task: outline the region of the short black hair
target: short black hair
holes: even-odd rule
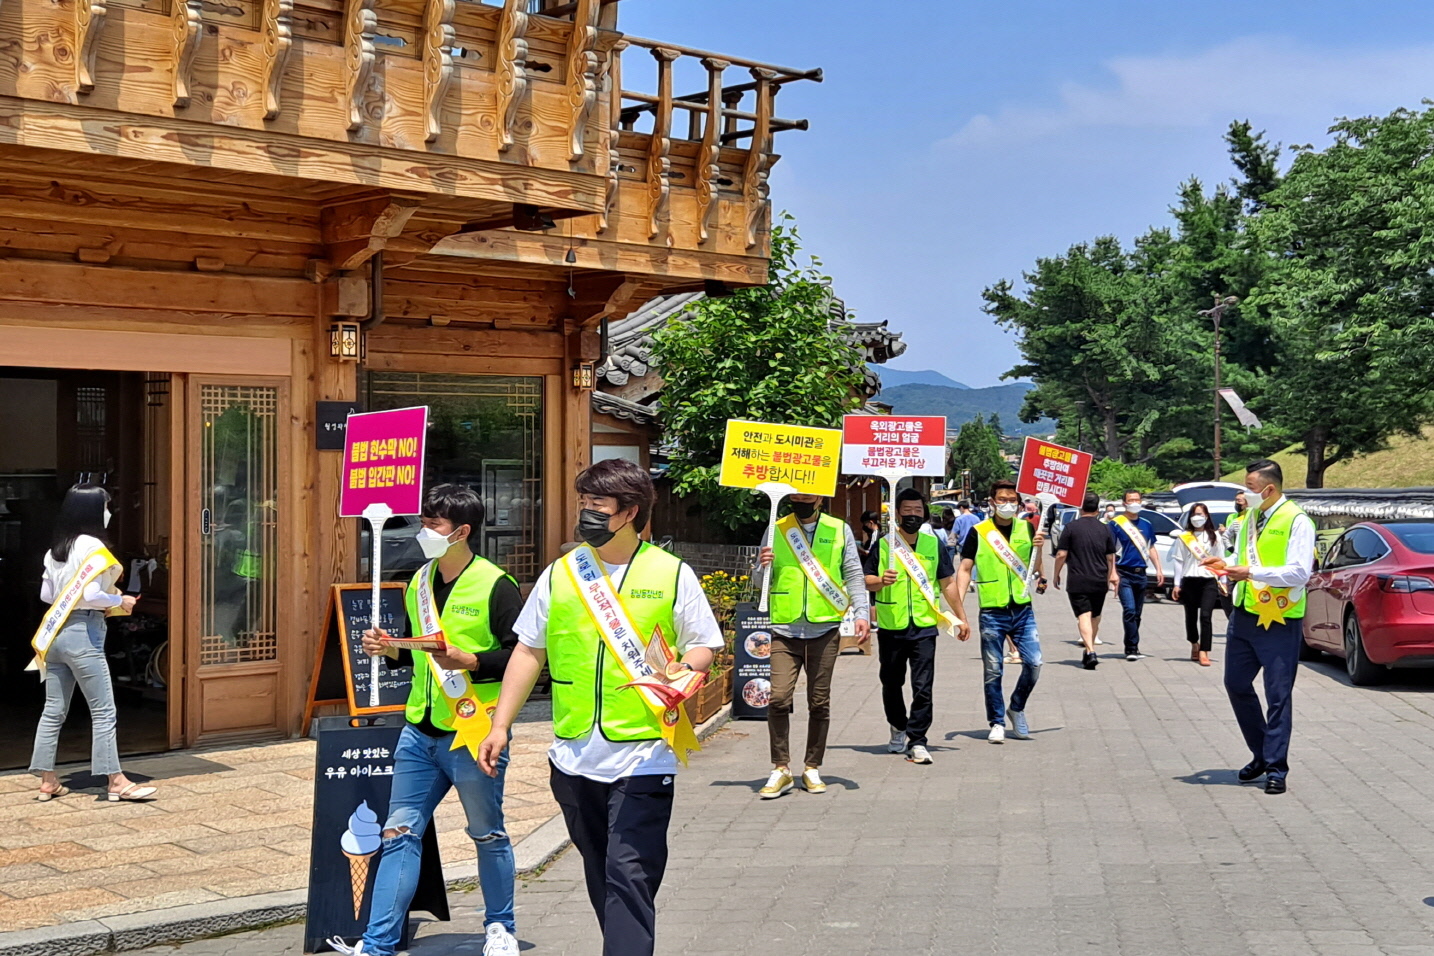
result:
[[[925,497],[922,493],[913,488],[907,488],[897,494],[894,504],[894,517],[899,508],[902,503],[908,501],[921,501],[923,508],[923,517],[928,521],[930,517],[929,506]]]
[[[620,511],[637,505],[638,510],[633,525],[637,532],[644,531],[655,499],[655,488],[648,472],[635,463],[625,459],[612,458],[598,462],[583,470],[577,477],[575,484],[576,491],[580,494],[616,498]]]
[[[87,483],[78,483],[68,490],[62,503],[55,524],[51,542],[50,553],[54,560],[61,563],[68,561],[75,539],[82,535],[87,535],[106,542],[104,516],[112,497],[103,487]]]
[[[860,520],[863,525],[869,522],[874,523],[879,525],[880,521],[880,516],[878,512],[870,510],[867,510],[862,513]]]
[[[971,501],[963,498],[958,504],[958,508],[969,511],[973,508]]]
[[[1082,512],[1088,513],[1100,510],[1100,496],[1094,492],[1087,492],[1083,498],[1082,503]]]
[[[454,526],[469,525],[470,531],[466,539],[471,553],[478,554],[480,545],[479,529],[484,525],[486,510],[482,498],[469,486],[449,483],[432,486],[425,495],[422,513],[424,518],[449,520]]]
[[[994,482],[991,488],[990,496],[993,500],[998,491],[1005,490],[1017,491],[1017,486],[1015,482],[1009,479],[1001,479]]]
[[[1246,466],[1246,474],[1260,474],[1278,487],[1283,487],[1283,472],[1279,463],[1270,459],[1261,459]]]
[[[1143,493],[1136,489],[1126,489],[1122,494],[1122,503],[1132,495],[1138,495],[1143,499]]]

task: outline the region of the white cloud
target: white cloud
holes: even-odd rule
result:
[[[1113,81],[1099,86],[1070,82],[1060,86],[1056,106],[1009,105],[994,113],[975,116],[942,145],[959,148],[1001,148],[1035,142],[1066,131],[1105,128],[1192,128],[1226,124],[1231,119],[1254,115],[1270,120],[1318,117],[1322,122],[1347,111],[1366,111],[1371,101],[1416,107],[1420,97],[1434,93],[1434,45],[1411,46],[1391,51],[1345,51],[1317,48],[1276,38],[1241,38],[1191,55],[1120,57],[1104,63]]]

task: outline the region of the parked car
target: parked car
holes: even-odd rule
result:
[[[1165,575],[1164,589],[1156,589],[1156,577],[1153,567],[1148,568],[1148,585],[1152,594],[1168,594],[1176,583],[1173,579],[1174,561],[1179,533],[1185,526],[1189,513],[1196,503],[1204,504],[1210,512],[1216,530],[1225,527],[1234,513],[1234,497],[1245,490],[1244,486],[1228,482],[1204,481],[1182,484],[1171,490],[1181,506],[1176,513],[1146,511],[1141,515],[1155,524],[1156,538],[1154,544]]]
[[[1423,518],[1357,523],[1340,535],[1310,578],[1301,659],[1314,660],[1324,652],[1343,658],[1352,683],[1363,686],[1382,682],[1393,668],[1434,667],[1434,522]]]

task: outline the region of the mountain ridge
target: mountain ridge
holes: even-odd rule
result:
[[[876,400],[892,405],[894,413],[918,415],[944,415],[947,419],[948,428],[954,428],[979,416],[999,415],[1003,431],[1009,435],[1052,435],[1057,423],[1049,418],[1032,423],[1020,422],[1019,415],[1026,393],[1035,386],[1030,383],[1016,383],[977,389],[913,383],[884,388]]]
[[[965,390],[971,387],[932,369],[918,370],[897,369],[878,365],[869,365],[868,368],[880,377],[883,388],[892,388],[912,384],[920,384],[955,388]]]

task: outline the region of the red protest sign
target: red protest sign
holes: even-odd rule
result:
[[[904,474],[944,476],[946,468],[946,419],[942,417],[917,417],[901,415],[846,415],[843,422],[842,472],[849,475],[874,474],[900,472]]]
[[[394,515],[413,515],[421,513],[425,444],[428,408],[425,406],[351,415],[347,423],[340,505],[340,515],[344,517],[363,517],[366,508],[375,505],[386,505]]]
[[[1027,436],[1025,442],[1021,464],[1017,479],[1017,491],[1024,496],[1047,494],[1055,496],[1061,503],[1079,507],[1086,490],[1093,458],[1091,454]]]

